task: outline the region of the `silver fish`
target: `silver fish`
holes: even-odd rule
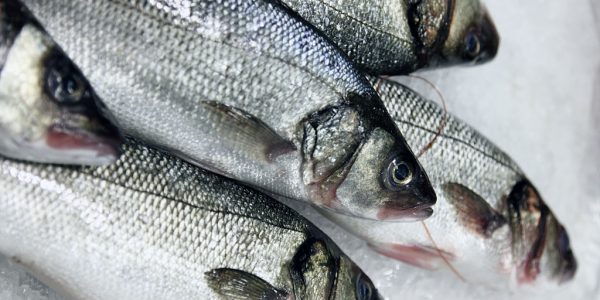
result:
[[[36,164],[0,159],[0,253],[23,265],[37,277],[67,297],[78,299],[370,299],[379,299],[378,293],[367,276],[320,231],[283,204],[232,181],[193,166],[173,157],[132,142],[124,145],[124,153],[115,164],[103,167],[71,167]]]
[[[539,193],[512,159],[472,128],[455,117],[448,116],[444,129],[431,148],[419,158],[429,174],[439,198],[435,213],[421,224],[376,223],[349,217],[328,214],[336,223],[367,240],[374,249],[387,256],[426,268],[452,267],[456,273],[467,281],[493,286],[503,284],[545,282],[566,282],[574,276],[577,266],[567,232],[544,202]],[[444,118],[444,111],[436,104],[425,99],[405,86],[394,82],[381,80],[376,82],[382,98],[409,142],[416,149],[421,149],[432,140]]]
[[[277,195],[303,200],[342,213],[372,219],[423,219],[430,215],[435,196],[426,175],[372,87],[335,46],[298,18],[292,17],[279,2],[268,0],[175,1],[71,0],[50,1],[26,0],[27,5],[56,41],[83,71],[126,133],[167,150],[205,168]]]
[[[336,44],[363,70],[374,75],[397,75],[409,73],[423,67],[429,68],[462,64],[473,64],[486,62],[495,57],[499,44],[499,37],[492,20],[484,6],[477,0],[385,0],[381,1],[347,0],[281,0],[324,33]]]
[[[99,101],[87,82],[73,64],[22,9],[12,1],[1,1],[0,6],[0,153],[14,158],[47,163],[100,165],[113,162],[117,159],[122,140],[118,130],[106,114],[105,109]]]

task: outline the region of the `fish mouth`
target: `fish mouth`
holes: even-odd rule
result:
[[[77,114],[70,112],[66,112],[51,125],[48,128],[46,134],[46,147],[55,153],[57,163],[94,165],[102,165],[109,164],[117,160],[121,152],[121,146],[123,142],[123,137],[118,128],[108,119],[101,115],[97,110],[92,113]]]
[[[424,220],[428,218],[433,214],[433,210],[430,205],[421,205],[411,208],[400,207],[393,205],[387,205],[380,209],[378,211],[376,216],[378,220],[386,221],[409,222],[420,221]]]

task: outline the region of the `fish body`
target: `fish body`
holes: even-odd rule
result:
[[[47,284],[69,298],[80,299],[244,299],[259,299],[262,294],[271,299],[379,299],[378,294],[367,276],[322,233],[292,210],[267,196],[135,142],[125,144],[123,156],[114,164],[103,167],[72,167],[35,164],[0,158],[0,253],[22,265]]]
[[[427,0],[421,1],[399,0],[368,1],[354,0],[282,0],[285,4],[320,30],[337,45],[363,70],[374,75],[386,74],[391,75],[407,74],[420,68],[479,63],[491,60],[495,55],[499,44],[498,34],[489,15],[479,0]]]
[[[86,80],[75,66],[20,6],[11,1],[2,1],[0,5],[0,153],[14,158],[32,161],[52,163],[100,165],[114,162],[118,156],[122,141],[120,133]]]
[[[373,248],[384,255],[425,268],[451,268],[466,281],[494,286],[541,282],[566,282],[574,276],[577,265],[566,230],[546,205],[538,192],[513,160],[470,126],[449,114],[441,134],[430,148],[419,159],[428,172],[439,198],[435,213],[424,222],[410,224],[378,223],[349,217],[328,215],[338,224],[368,241]],[[373,79],[385,103],[413,149],[422,149],[431,141],[444,121],[444,110],[403,85],[389,81]]]
[[[371,86],[340,51],[316,31],[275,1],[268,0],[178,1],[88,1],[49,1],[25,0],[24,2],[55,40],[78,65],[127,134],[162,148],[214,172],[236,179],[270,193],[306,201],[342,213],[372,219],[422,219],[430,215],[435,196],[424,172]],[[407,172],[396,172],[400,167]]]

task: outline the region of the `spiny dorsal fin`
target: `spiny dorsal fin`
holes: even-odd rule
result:
[[[214,114],[214,122],[218,123],[215,127],[221,131],[217,134],[230,136],[223,136],[235,148],[242,147],[252,153],[256,154],[257,158],[272,162],[280,155],[296,150],[295,145],[282,137],[260,119],[241,109],[213,101],[203,101],[202,104],[205,108]]]
[[[465,226],[487,238],[491,237],[494,231],[507,223],[506,219],[492,208],[482,197],[463,185],[458,183],[445,183],[442,187],[444,194],[449,202],[456,210],[459,216],[459,221]]]
[[[205,278],[210,288],[216,293],[222,296],[226,299],[253,300],[284,300],[289,298],[287,292],[277,289],[267,282],[257,276],[244,271],[226,268],[220,268],[211,270],[205,273]]]

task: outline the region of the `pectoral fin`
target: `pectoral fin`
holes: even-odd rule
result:
[[[227,299],[252,300],[283,300],[288,299],[288,293],[282,290],[277,289],[267,282],[260,278],[252,274],[239,270],[224,268],[220,268],[211,270],[205,273],[205,278],[210,288],[216,293]]]
[[[451,253],[438,249],[417,245],[406,245],[391,243],[368,243],[369,247],[375,251],[383,255],[402,262],[421,268],[432,270],[437,269],[444,265],[444,259],[449,261],[455,258]]]
[[[272,162],[280,155],[296,150],[295,145],[291,142],[282,137],[260,119],[241,109],[213,101],[206,101],[201,104],[212,113],[211,118],[214,118],[216,125],[215,127],[224,138],[228,139],[228,143],[244,149],[250,153],[255,154],[257,158]]]
[[[506,224],[507,220],[490,206],[482,197],[463,185],[456,183],[445,183],[442,187],[444,194],[448,201],[456,210],[459,216],[459,221],[466,227],[487,238],[491,237],[494,231]]]

